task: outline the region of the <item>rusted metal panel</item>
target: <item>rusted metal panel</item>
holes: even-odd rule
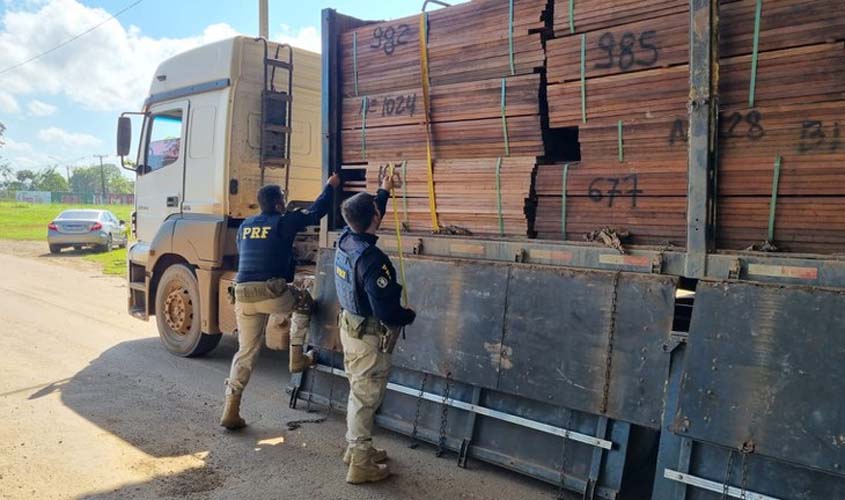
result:
[[[845,420],[843,416],[841,380],[845,374],[845,343],[841,342],[845,320],[845,293],[828,289],[743,283],[700,282],[698,286],[683,374],[680,403],[672,426],[681,434],[695,439],[767,456],[840,475],[845,465]]]
[[[501,390],[595,414],[602,414],[652,428],[659,428],[663,394],[669,359],[663,348],[670,336],[674,311],[674,294],[677,284],[673,277],[559,269],[545,267],[514,267],[509,287],[506,331],[503,343],[503,362],[499,385]]]
[[[393,358],[394,366],[443,376],[450,372],[453,380],[601,415],[653,428],[659,428],[665,377],[668,372],[668,355],[662,350],[671,333],[677,278],[631,273],[562,269],[555,267],[505,263],[406,258],[409,297],[418,314],[417,321],[406,329],[406,338],[399,341]],[[339,350],[336,325],[337,309],[332,275],[334,251],[323,249],[319,258],[317,296],[319,309],[312,323],[312,343],[327,349]]]
[[[443,376],[450,372],[453,379],[488,388],[495,388],[498,376],[508,275],[507,267],[493,263],[455,262],[420,259],[406,259],[408,295],[417,314],[417,320],[406,329],[406,338],[399,340],[393,356],[393,365]]]

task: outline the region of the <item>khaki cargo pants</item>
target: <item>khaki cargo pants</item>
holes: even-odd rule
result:
[[[310,325],[310,313],[304,312],[309,308],[312,301],[309,292],[294,287],[281,280],[272,280],[268,282],[247,282],[237,284],[235,290],[236,299],[235,310],[238,329],[239,348],[233,359],[229,377],[226,381],[226,394],[241,394],[249,380],[263,343],[266,326],[270,315],[283,315],[292,314],[290,332],[290,345],[303,345]]]
[[[392,355],[388,352],[383,352],[381,348],[382,338],[388,331],[373,317],[366,318],[343,311],[340,318],[340,336],[343,349],[345,369],[350,386],[347,409],[347,441],[350,448],[366,449],[372,447],[372,434],[375,414],[384,399],[390,370]]]

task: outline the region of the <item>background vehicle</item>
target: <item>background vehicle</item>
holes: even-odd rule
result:
[[[118,125],[118,154],[128,156],[133,132],[128,114],[142,117],[137,160],[136,199],[132,227],[137,240],[128,251],[129,312],[142,320],[155,315],[162,342],[172,353],[186,357],[203,354],[216,347],[222,333],[233,333],[236,328],[233,310],[224,297],[237,269],[236,231],[244,218],[257,213],[256,191],[267,182],[281,184],[292,202],[313,200],[321,190],[319,122],[320,96],[319,57],[312,53],[259,39],[236,37],[191,50],[161,63],[153,77],[149,96],[141,113],[124,113]],[[315,245],[316,231],[310,240],[304,237],[302,254]]]
[[[126,247],[128,240],[125,221],[118,219],[111,211],[74,209],[62,211],[48,226],[48,233],[47,238],[51,254],[59,253],[63,248],[72,247],[78,249],[92,246],[101,251],[109,251],[116,246],[122,248]]]

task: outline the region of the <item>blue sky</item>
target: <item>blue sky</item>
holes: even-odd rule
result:
[[[40,169],[55,164],[87,165],[94,162],[93,154],[113,154],[116,118],[121,111],[137,109],[148,89],[151,76],[160,60],[194,46],[239,33],[258,34],[258,0],[144,0],[139,4],[94,32],[34,62],[0,76],[0,123],[6,124],[5,147],[0,148],[0,156],[14,168]],[[0,0],[0,72],[91,27],[135,0]],[[308,1],[270,0],[270,37],[318,51],[321,9],[330,7],[346,14],[369,19],[387,19],[419,13],[422,0],[362,0]]]

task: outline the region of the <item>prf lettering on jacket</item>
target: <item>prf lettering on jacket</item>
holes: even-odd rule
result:
[[[247,227],[243,229],[242,239],[266,239],[271,228],[270,226],[265,226],[261,227]]]

